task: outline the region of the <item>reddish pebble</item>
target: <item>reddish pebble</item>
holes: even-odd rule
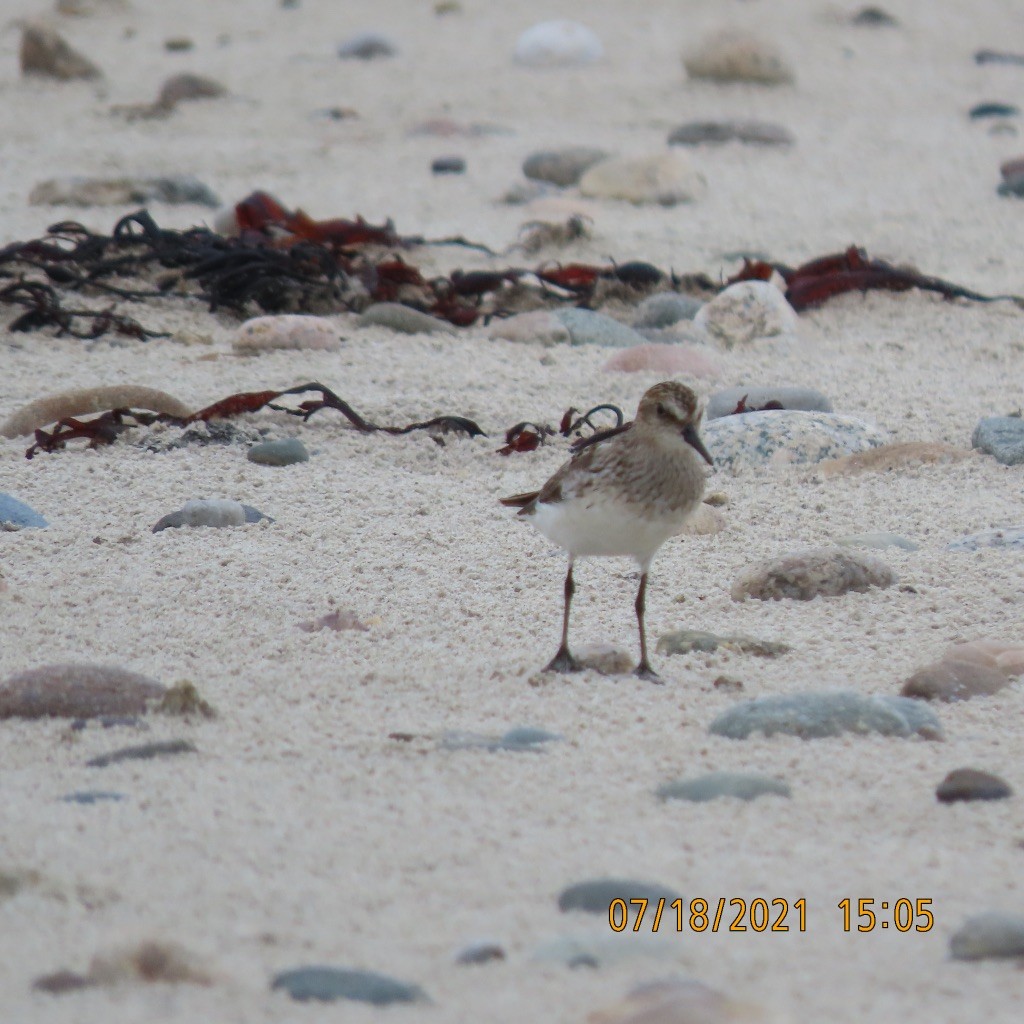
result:
[[[698,348],[676,344],[649,343],[619,350],[604,366],[605,371],[620,372],[650,371],[671,375],[684,374],[694,377],[708,377],[718,375],[718,366],[710,357]]]

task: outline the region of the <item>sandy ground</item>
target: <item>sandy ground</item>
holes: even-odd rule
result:
[[[1,675],[64,659],[120,664],[166,682],[191,678],[221,714],[199,725],[151,717],[148,731],[6,721],[0,751],[4,796],[0,870],[37,869],[51,882],[0,902],[0,1017],[10,1022],[379,1020],[372,1006],[300,1006],[267,988],[277,970],[318,963],[366,967],[424,985],[434,1005],[389,1008],[391,1021],[580,1021],[639,982],[674,974],[698,979],[793,1021],[1017,1021],[1024,975],[1014,964],[952,962],[947,941],[967,916],[990,909],[1024,911],[1021,800],[941,807],[933,789],[950,768],[991,769],[1023,793],[1020,684],[990,698],[941,709],[945,743],[867,738],[729,741],[708,736],[708,723],[742,698],[841,687],[885,694],[956,639],[1023,636],[1017,552],[948,553],[946,543],[963,533],[1021,523],[1022,473],[987,458],[893,474],[823,480],[806,468],[717,475],[708,485],[730,495],[724,533],[669,542],[654,565],[648,615],[652,635],[685,626],[788,641],[795,651],[775,661],[714,655],[658,659],[665,687],[601,676],[537,677],[557,642],[563,556],[497,504],[498,496],[540,484],[566,456],[560,444],[508,460],[493,454],[505,426],[611,400],[631,409],[656,376],[605,374],[606,350],[530,347],[490,341],[481,327],[441,340],[351,328],[341,352],[236,357],[229,346],[234,320],[172,301],[134,311],[159,327],[203,333],[210,343],[74,341],[40,333],[0,338],[0,415],[61,388],[126,381],[165,388],[196,408],[232,392],[323,380],[373,418],[401,421],[454,411],[477,419],[492,436],[438,446],[426,437],[359,436],[327,413],[302,426],[268,411],[248,422],[306,442],[313,460],[285,470],[253,466],[239,448],[197,447],[158,456],[126,445],[23,459],[23,441],[0,443],[0,486],[47,516],[50,529],[0,535]],[[683,120],[727,116],[777,120],[799,139],[783,153],[726,146],[693,155],[710,184],[701,203],[669,209],[588,203],[595,235],[554,258],[646,260],[683,271],[733,272],[723,253],[745,248],[793,263],[851,244],[988,292],[1024,292],[1019,256],[1024,205],[995,195],[999,161],[1020,153],[1024,141],[965,115],[981,99],[1024,100],[1024,69],[973,63],[978,47],[1024,48],[1024,13],[1014,3],[889,0],[902,29],[856,29],[840,20],[851,8],[804,0],[462,3],[462,13],[438,19],[428,1],[177,4],[136,3],[55,23],[107,72],[102,85],[22,81],[14,28],[0,34],[0,243],[28,237],[69,216],[106,231],[125,210],[28,207],[31,185],[54,174],[194,173],[230,202],[262,187],[317,216],[393,217],[402,233],[464,234],[502,250],[536,211],[497,204],[529,151],[568,141],[649,153]],[[976,420],[1021,406],[1024,318],[1012,305],[951,303],[917,293],[845,297],[801,318],[801,340],[718,353],[721,374],[696,388],[775,382],[812,385],[899,440],[940,440],[967,447]],[[805,934],[665,934],[621,939],[636,955],[599,971],[535,962],[534,950],[560,934],[607,934],[604,921],[560,915],[555,897],[566,884],[603,874],[661,881],[692,897],[807,899]],[[752,560],[867,530],[899,531],[921,548],[883,553],[909,587],[808,603],[733,603],[728,588]],[[55,997],[30,991],[33,978],[62,967],[84,970],[95,952],[144,937],[179,942],[205,959],[220,980],[213,986],[126,985]],[[799,79],[779,90],[685,82],[680,50],[720,24],[742,24],[780,43]],[[630,563],[595,560],[580,570],[573,637],[635,649]],[[513,66],[510,53],[521,29],[548,16],[578,16],[605,39],[607,59],[591,69],[540,72]],[[792,799],[663,806],[651,794],[662,781],[711,769],[755,770],[788,780]],[[151,100],[165,77],[181,69],[212,75],[231,88],[231,99],[186,105],[166,121],[126,124],[110,106]],[[152,523],[191,497],[242,499],[276,518],[274,526],[150,534]],[[844,933],[838,901],[932,899],[934,931]],[[542,755],[440,750],[445,730],[499,732],[525,723],[564,735]],[[199,754],[95,770],[87,758],[132,742],[182,736]],[[334,44],[366,27],[392,34],[401,56],[369,64],[338,61]],[[410,126],[437,116],[503,125],[511,134],[469,139],[409,138]],[[296,626],[338,607],[356,612],[370,631],[304,634]],[[486,937],[506,947],[506,961],[473,969],[453,965],[455,950]],[[152,207],[162,226],[188,226],[210,215],[196,207]],[[126,793],[122,802],[78,807],[60,796],[91,787]],[[481,259],[451,250],[414,253],[428,268],[480,265]],[[429,160],[454,150],[469,161],[465,177],[431,177]],[[355,107],[359,120],[332,123],[311,114],[333,105]],[[7,17],[48,14],[41,3],[8,0]],[[187,54],[166,53],[162,41],[183,34],[196,44]],[[711,685],[723,672],[743,680],[741,696]]]

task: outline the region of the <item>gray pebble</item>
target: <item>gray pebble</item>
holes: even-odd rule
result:
[[[850,23],[857,26],[876,27],[899,27],[899,21],[885,10],[876,6],[867,6],[852,14],[850,18]]]
[[[717,771],[692,779],[678,780],[664,784],[656,790],[656,795],[663,800],[678,799],[694,802],[706,802],[722,797],[733,797],[748,801],[767,794],[789,797],[791,793],[790,787],[783,781],[755,774]]]
[[[506,952],[501,945],[495,942],[484,941],[471,944],[458,952],[453,961],[458,965],[479,965],[506,959]]]
[[[195,204],[217,209],[222,205],[221,200],[208,186],[189,174],[151,177],[90,178],[75,176],[51,179],[38,183],[29,194],[29,205],[109,206],[138,203],[161,202],[174,205]]]
[[[13,531],[25,528],[44,528],[49,525],[47,520],[26,504],[6,493],[0,492],[0,531]]]
[[[1009,685],[1010,678],[997,668],[971,661],[948,660],[944,659],[926,666],[914,672],[906,681],[900,691],[903,697],[950,702],[994,694]]]
[[[264,442],[253,446],[248,450],[247,455],[248,460],[257,464],[273,466],[285,466],[297,463],[309,461],[309,453],[302,441],[294,437]]]
[[[65,802],[87,805],[108,801],[117,802],[126,799],[124,794],[111,791],[93,790],[85,790],[71,793],[60,798]]]
[[[992,774],[972,768],[962,768],[950,771],[937,788],[936,795],[939,802],[948,803],[963,801],[990,800],[1006,799],[1012,795],[1013,790],[1004,780]]]
[[[431,164],[431,172],[436,175],[449,174],[463,174],[466,170],[466,161],[462,156],[445,156],[434,159]]]
[[[374,325],[387,327],[397,332],[409,334],[430,333],[454,333],[452,325],[428,314],[399,303],[384,302],[371,305],[364,310],[358,319],[361,326]]]
[[[107,754],[95,757],[86,762],[86,766],[93,767],[104,767],[130,760],[146,760],[166,756],[173,756],[185,753],[198,752],[194,744],[188,741],[180,740],[171,740],[126,747]]]
[[[972,435],[972,446],[992,455],[1001,463],[1008,465],[1016,465],[1024,463],[1024,419],[1019,417],[1001,416],[982,418],[978,423]]]
[[[1006,548],[1017,549],[1024,548],[1024,527],[1006,527],[1008,528],[984,531],[957,539],[946,546],[949,551],[977,551],[984,548]]]
[[[454,750],[478,749],[490,751],[541,751],[547,743],[562,740],[561,735],[537,727],[522,726],[513,728],[500,736],[490,736],[468,732],[448,732],[442,737],[441,749]]]
[[[379,1005],[385,1005],[393,1003],[426,1001],[427,996],[419,986],[402,982],[384,975],[367,971],[326,966],[308,966],[285,971],[275,976],[270,988],[285,990],[293,999],[301,1001],[315,1000],[327,1002],[343,999]]]
[[[822,393],[814,389],[800,386],[779,385],[770,386],[731,387],[715,393],[708,400],[705,416],[708,421],[733,414],[741,401],[747,412],[743,415],[762,410],[770,403],[778,403],[782,410],[795,410],[830,413],[834,410],[831,401]]]
[[[263,520],[274,521],[255,508],[236,501],[225,499],[200,499],[188,501],[182,509],[161,518],[152,529],[153,534],[169,528],[194,527],[209,527],[218,528],[238,526]]]
[[[1018,957],[1024,956],[1024,915],[1012,914],[1001,912],[987,912],[967,919],[950,940],[950,954],[956,960],[977,960],[989,958]]]
[[[883,549],[890,547],[894,547],[911,552],[919,550],[919,544],[901,535],[884,532],[869,532],[860,534],[848,535],[837,539],[836,543],[843,546]]]
[[[628,326],[606,315],[583,309],[569,307],[553,311],[554,316],[558,318],[570,333],[570,344],[574,346],[593,344],[602,347],[630,347],[645,343],[644,337]]]
[[[632,899],[647,899],[655,904],[664,897],[667,905],[676,899],[682,899],[681,894],[660,884],[619,878],[597,878],[574,884],[563,890],[558,897],[558,907],[562,912],[577,911],[607,916],[610,903],[618,898],[628,903]]]
[[[791,553],[758,563],[744,573],[732,587],[731,597],[739,602],[749,598],[760,600],[811,600],[817,597],[835,597],[851,592],[863,592],[873,587],[888,588],[898,581],[896,574],[885,562],[875,556],[855,553],[839,548],[822,548]]]
[[[681,321],[691,321],[703,304],[701,300],[675,292],[660,292],[649,296],[641,302],[637,308],[634,320],[634,326],[640,329],[656,329],[669,327]]]
[[[338,48],[338,56],[343,59],[351,59],[370,60],[394,56],[398,52],[397,48],[390,38],[380,33],[369,31],[355,35],[341,43]]]
[[[979,119],[997,117],[1011,117],[1020,114],[1020,109],[1014,105],[1001,102],[981,102],[970,109],[969,114],[970,119]]]
[[[783,126],[765,122],[738,120],[725,120],[721,121],[702,121],[685,123],[672,131],[667,140],[669,145],[699,145],[707,143],[719,144],[734,141],[758,145],[785,146],[793,144],[795,140],[793,134]]]
[[[572,146],[556,150],[540,151],[530,154],[524,161],[522,167],[523,173],[528,179],[550,183],[560,187],[565,187],[577,184],[584,173],[592,166],[609,155],[606,151],[592,147],[580,146]]]
[[[942,739],[942,731],[940,721],[927,705],[908,698],[884,696],[866,696],[850,691],[834,691],[797,694],[759,699],[735,706],[716,718],[710,728],[710,733],[733,739],[744,739],[756,733],[792,735],[805,739],[832,737],[847,733],[863,734],[870,733],[901,737],[919,735],[927,739]]]

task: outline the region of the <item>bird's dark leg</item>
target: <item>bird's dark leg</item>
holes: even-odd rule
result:
[[[639,677],[657,683],[662,683],[661,677],[652,669],[648,659],[645,625],[645,602],[648,574],[646,570],[641,573],[639,588],[636,597],[635,606],[639,630],[641,661],[634,673]]]
[[[545,667],[544,671],[565,673],[580,671],[582,667],[570,653],[568,645],[568,633],[571,602],[575,591],[573,575],[573,559],[570,557],[564,585],[564,606],[561,644],[555,656]]]

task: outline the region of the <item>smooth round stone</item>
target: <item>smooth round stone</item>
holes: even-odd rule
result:
[[[997,668],[1009,676],[1016,677],[1024,674],[1024,643],[989,639],[978,639],[951,645],[943,655],[943,660],[968,661],[990,667]]]
[[[747,144],[771,146],[789,146],[795,141],[793,134],[786,128],[770,123],[757,121],[728,120],[688,122],[678,127],[670,133],[667,140],[669,145],[685,145],[720,144],[734,141]]]
[[[1019,114],[1020,110],[1016,105],[1000,102],[981,102],[970,109],[969,114],[970,119],[980,119],[998,117],[1011,117]]]
[[[649,296],[642,301],[637,308],[633,325],[638,328],[667,328],[681,321],[692,321],[703,304],[701,300],[675,292],[659,292]]]
[[[972,768],[962,768],[950,771],[937,788],[936,795],[939,802],[946,803],[969,801],[984,801],[1006,799],[1013,794],[1012,788],[1002,779],[992,774]]]
[[[916,671],[906,680],[900,691],[902,696],[920,699],[950,702],[970,699],[974,697],[991,695],[1005,688],[1010,682],[1008,675],[996,667],[969,661],[963,661],[950,658],[927,665]]]
[[[0,531],[13,531],[25,528],[44,528],[49,525],[48,521],[29,506],[8,494],[0,492]]]
[[[747,467],[813,464],[864,451],[884,443],[886,437],[874,427],[856,418],[837,414],[782,410],[721,417],[704,424],[701,437],[715,461],[716,468],[737,470]]]
[[[744,281],[730,285],[702,307],[695,316],[694,323],[716,341],[728,348],[761,338],[795,335],[799,319],[781,291],[768,281]]]
[[[595,164],[609,156],[607,152],[598,148],[582,146],[572,146],[554,150],[537,151],[531,154],[523,161],[522,168],[523,174],[529,179],[548,183],[561,187],[565,187],[577,184],[584,173]]]
[[[66,795],[61,798],[63,802],[74,803],[85,805],[90,805],[102,802],[118,802],[126,799],[125,795],[117,792],[97,790],[81,790]]]
[[[942,739],[940,720],[926,704],[906,698],[886,696],[866,696],[849,690],[823,693],[807,693],[759,699],[735,706],[716,718],[709,728],[712,734],[734,739],[743,739],[757,733],[769,737],[777,734],[792,735],[804,739],[827,738],[849,733],[858,734],[876,733],[887,736],[906,737],[917,735],[927,739]]]
[[[766,41],[742,30],[726,29],[707,38],[694,50],[683,58],[684,67],[691,78],[712,80],[718,82],[750,82],[768,85],[787,84],[794,80],[793,72],[776,48]]]
[[[513,56],[516,63],[531,67],[575,67],[591,64],[603,58],[604,48],[598,36],[591,30],[578,22],[566,19],[561,19],[537,23],[524,31],[517,40]]]
[[[770,403],[777,403],[784,410],[814,411],[830,413],[834,410],[831,401],[823,394],[815,389],[798,386],[777,385],[772,386],[731,387],[715,393],[708,400],[705,412],[706,421],[734,414],[741,399],[747,411],[760,411]]]
[[[411,307],[399,303],[384,302],[371,305],[364,310],[358,319],[361,326],[374,325],[387,327],[397,332],[409,334],[432,333],[454,333],[451,324]]]
[[[87,719],[118,715],[133,715],[145,713],[151,703],[159,699],[167,692],[165,686],[143,675],[112,666],[71,663],[59,663],[37,667],[10,676],[0,684],[0,718],[24,718],[59,717]]]
[[[723,797],[734,797],[747,802],[767,794],[788,797],[792,794],[789,785],[779,780],[754,774],[721,771],[709,773],[693,779],[679,780],[664,784],[656,790],[656,794],[661,800],[677,799],[695,802],[706,802]]]
[[[592,311],[573,307],[568,307],[553,311],[553,315],[562,323],[569,332],[571,346],[594,345],[601,347],[618,347],[622,348],[645,344],[645,339],[630,327],[606,315]]]
[[[490,941],[481,941],[470,944],[459,951],[454,958],[455,963],[462,966],[473,965],[481,965],[506,959],[506,951],[499,943]]]
[[[453,174],[463,174],[466,170],[466,162],[463,157],[454,155],[438,157],[431,162],[431,172],[436,175]]]
[[[207,526],[212,527],[240,526],[246,523],[253,523],[265,520],[273,523],[273,519],[251,506],[227,499],[203,499],[188,501],[182,509],[162,517],[151,530],[155,533],[170,528],[195,527]]]
[[[846,546],[879,549],[894,547],[910,552],[919,550],[919,545],[913,541],[901,535],[885,532],[869,532],[859,534],[849,535],[837,539],[836,543],[842,546]]]
[[[656,372],[668,376],[712,377],[719,373],[719,366],[704,347],[674,343],[651,342],[629,347],[616,352],[605,364],[603,370],[610,372]]]
[[[838,548],[820,548],[795,552],[760,562],[742,574],[731,590],[732,599],[740,602],[750,597],[762,601],[788,599],[807,601],[819,597],[835,597],[851,592],[864,592],[873,587],[888,588],[898,581],[896,574],[885,562],[875,556],[854,553]]]
[[[339,57],[343,59],[351,59],[370,60],[394,56],[397,52],[397,47],[389,37],[380,33],[372,31],[367,31],[353,36],[341,43],[337,51]]]
[[[951,551],[970,552],[976,551],[986,548],[996,548],[1019,549],[1024,548],[1024,527],[1008,527],[1008,528],[985,531],[963,537],[948,544],[946,549]]]
[[[558,907],[562,912],[577,911],[607,916],[610,903],[615,900],[647,899],[654,904],[664,897],[667,905],[676,899],[682,899],[681,894],[660,884],[626,879],[606,877],[584,881],[570,886],[563,890],[558,897]]]
[[[683,153],[677,149],[640,157],[611,157],[595,164],[586,171],[579,181],[580,193],[590,198],[616,200],[642,205],[656,205],[669,206],[696,201],[706,192],[706,180]]]
[[[950,954],[956,960],[977,960],[991,958],[1024,957],[1024,915],[995,912],[987,912],[967,919],[950,940]]]
[[[281,314],[256,317],[246,321],[237,329],[232,340],[232,346],[237,352],[252,353],[270,350],[335,350],[340,347],[341,339],[336,325],[327,318],[295,314]]]
[[[850,23],[857,26],[868,27],[899,27],[899,21],[885,10],[876,6],[867,6],[850,15]]]
[[[288,438],[265,442],[255,445],[247,451],[247,460],[258,464],[274,466],[284,466],[309,461],[309,453],[302,441],[295,438]]]
[[[1024,419],[1017,417],[990,417],[980,419],[972,435],[972,446],[994,456],[1000,463],[1011,466],[1024,463]]]
[[[379,1005],[387,1005],[393,1003],[427,1001],[426,993],[419,986],[402,982],[384,975],[367,971],[326,966],[308,966],[294,969],[280,973],[272,981],[271,989],[284,989],[293,999],[300,1001],[315,1000],[329,1002],[343,999]]]
[[[495,320],[489,328],[489,337],[520,343],[536,343],[548,347],[558,344],[570,343],[571,337],[569,329],[555,313],[542,310],[538,310],[518,314],[508,318]]]

